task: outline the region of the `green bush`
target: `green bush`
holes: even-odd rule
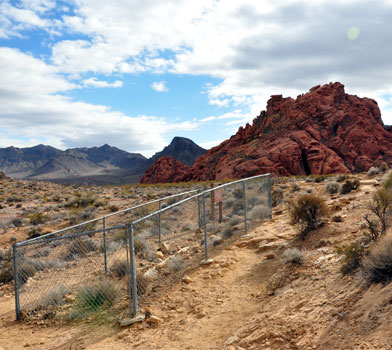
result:
[[[372,202],[369,204],[369,208],[375,216],[379,219],[380,225],[380,235],[383,235],[386,231],[388,227],[387,217],[390,212],[392,208],[392,191],[385,188],[382,188],[374,193]]]
[[[328,215],[328,211],[323,199],[315,195],[311,194],[302,194],[289,204],[289,212],[291,220],[291,224],[299,226],[300,230],[299,236],[303,241],[309,233],[319,227],[323,225],[323,218]]]
[[[341,187],[340,192],[341,194],[345,194],[349,193],[354,190],[360,187],[360,182],[358,179],[354,179],[352,180],[346,180],[344,184]]]
[[[349,274],[356,270],[361,264],[362,259],[365,254],[365,246],[359,243],[355,242],[352,244],[338,248],[337,253],[343,256],[343,263],[340,270],[344,275]]]
[[[0,283],[8,283],[12,281],[13,279],[13,273],[12,264],[9,262],[5,262],[1,265],[0,270]]]
[[[87,311],[96,311],[103,308],[110,307],[114,304],[118,296],[118,292],[113,283],[106,281],[102,281],[97,284],[92,285],[88,285],[80,289],[75,299],[75,305],[77,309]]]

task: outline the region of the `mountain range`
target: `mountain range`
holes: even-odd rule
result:
[[[42,145],[25,148],[9,147],[0,149],[0,171],[13,178],[26,179],[47,180],[56,182],[69,183],[120,184],[137,182],[147,169],[161,156],[170,156],[188,165],[192,165],[196,158],[204,154],[206,150],[200,147],[189,139],[181,137],[175,137],[170,144],[149,159],[138,153],[130,153],[106,144],[100,147],[67,149],[63,151],[50,146]]]

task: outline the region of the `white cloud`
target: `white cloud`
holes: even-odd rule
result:
[[[96,78],[97,77],[93,77],[88,79],[83,80],[83,85],[87,87],[92,86],[90,87],[105,88],[112,87],[116,88],[121,87],[123,86],[123,82],[119,80],[114,81],[113,83],[109,83],[105,81],[101,81]]]
[[[71,90],[77,87],[56,74],[55,69],[39,60],[14,49],[8,48],[0,48],[0,103],[2,107],[0,111],[0,122],[2,126],[2,133],[9,136],[5,139],[14,140],[17,134],[22,141],[12,143],[18,145],[33,145],[37,143],[47,143],[59,148],[64,148],[82,146],[94,146],[106,143],[133,152],[140,152],[147,156],[151,155],[165,146],[165,133],[175,131],[193,130],[199,125],[194,122],[167,123],[164,118],[152,116],[128,116],[120,112],[114,111],[105,106],[74,101],[58,93]]]
[[[159,81],[152,83],[151,86],[152,89],[158,92],[167,92],[169,90],[165,84],[166,83],[162,81]]]

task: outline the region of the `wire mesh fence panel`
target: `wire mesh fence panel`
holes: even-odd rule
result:
[[[53,318],[71,320],[89,317],[100,314],[118,313],[120,309],[124,307],[121,302],[127,299],[126,287],[115,273],[111,273],[113,262],[121,259],[125,252],[125,247],[120,243],[114,247],[112,243],[117,241],[109,239],[106,259],[104,252],[104,235],[120,236],[122,229],[105,231],[88,234],[74,233],[61,237],[38,240],[33,244],[20,246],[16,250],[17,278],[20,306],[22,313],[31,318]]]
[[[271,213],[270,192],[269,187],[270,189],[269,178],[267,177],[263,177],[259,178],[251,179],[244,182],[244,186],[246,198],[247,224],[248,231],[259,225],[264,221],[271,218]]]
[[[198,265],[203,256],[203,235],[202,231],[199,227],[199,198],[192,198],[178,205],[169,207],[147,219],[134,224],[134,239],[138,295],[138,302],[142,305],[146,305],[153,300],[157,293],[161,293],[172,284],[182,279],[187,272]]]

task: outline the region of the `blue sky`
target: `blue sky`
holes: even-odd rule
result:
[[[381,109],[384,122],[392,125],[392,1],[314,0],[283,0],[278,2],[266,0],[198,0],[78,0],[66,1],[44,0],[0,0],[0,121],[0,147],[15,146],[24,147],[42,143],[60,148],[100,146],[105,143],[149,156],[163,148],[175,135],[188,137],[206,148],[214,146],[235,133],[239,126],[251,121],[263,110],[270,95],[281,94],[294,97],[309,90],[312,86],[338,80],[346,85],[346,92],[376,99]]]

